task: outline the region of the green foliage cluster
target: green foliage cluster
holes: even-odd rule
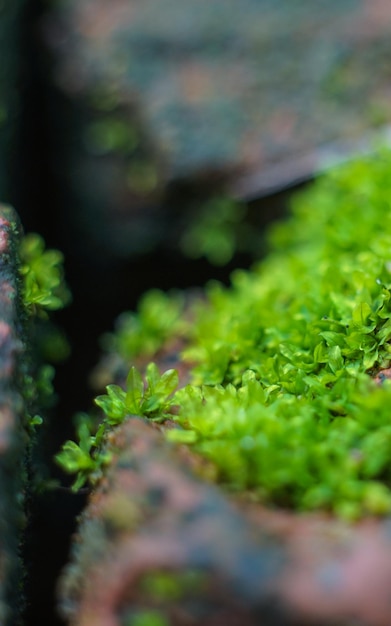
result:
[[[250,272],[235,272],[229,289],[216,285],[209,286],[207,302],[200,308],[190,344],[183,356],[198,364],[193,368],[194,386],[181,393],[179,420],[185,429],[185,440],[193,439],[195,448],[215,463],[221,480],[236,489],[250,489],[262,499],[301,509],[326,508],[346,517],[355,518],[365,513],[381,514],[391,511],[391,462],[389,405],[391,389],[387,382],[379,390],[371,378],[371,371],[389,366],[391,350],[391,212],[390,195],[391,155],[384,151],[375,158],[361,160],[330,172],[308,190],[295,197],[290,217],[273,228],[269,237],[270,255]]]
[[[155,609],[136,609],[125,615],[123,622],[124,626],[169,626],[169,620],[159,610]]]
[[[229,289],[213,282],[207,287],[205,300],[192,307],[191,324],[181,330],[186,333],[187,346],[181,357],[191,368],[192,384],[176,392],[171,402],[180,407],[175,418],[179,428],[167,432],[168,439],[189,444],[215,465],[217,479],[229,489],[247,491],[260,500],[301,510],[325,509],[350,520],[366,514],[385,514],[391,512],[391,422],[388,409],[391,399],[391,383],[386,380],[381,385],[373,380],[375,373],[391,364],[391,153],[385,149],[374,157],[362,159],[331,171],[294,199],[291,216],[271,229],[269,236],[270,253],[253,270],[234,272]],[[134,345],[131,352],[121,345],[121,333],[116,333],[113,343],[125,359],[138,353]],[[145,327],[142,309],[132,321],[134,329]],[[164,334],[167,339],[175,330],[175,324]],[[163,319],[167,302],[159,311]],[[126,343],[132,342],[131,335],[126,335]]]
[[[63,254],[57,250],[45,248],[45,243],[42,237],[35,233],[31,233],[22,238],[19,252],[21,261],[20,272],[23,278],[23,287],[24,303],[27,309],[36,314],[42,315],[46,310],[51,311],[63,308],[70,300],[70,293],[64,281],[63,264]]]
[[[51,365],[44,364],[39,366],[33,376],[30,372],[26,372],[23,377],[23,393],[24,399],[28,408],[28,412],[26,416],[26,421],[30,429],[34,429],[36,425],[39,426],[43,423],[43,419],[37,412],[42,412],[52,407],[55,396],[53,382],[55,371]]]
[[[250,227],[245,223],[246,206],[228,197],[222,196],[217,196],[210,199],[199,206],[194,219],[185,230],[180,241],[180,246],[184,254],[191,258],[206,257],[211,264],[219,266],[228,263],[239,248],[248,251],[251,247],[252,240]]]
[[[152,602],[166,602],[170,603],[179,601],[195,591],[201,592],[207,588],[207,579],[203,571],[195,569],[188,569],[180,572],[160,570],[146,573],[140,580],[140,591],[148,597]]]
[[[121,623],[125,626],[169,626],[172,622],[170,615],[173,602],[177,606],[182,603],[187,604],[193,602],[196,594],[204,591],[208,583],[204,572],[193,570],[185,570],[180,572],[160,571],[149,572],[140,578],[138,594],[145,599],[146,609],[143,601],[126,612]]]
[[[159,290],[155,289],[146,293],[140,300],[137,313],[129,312],[123,313],[117,320],[115,332],[104,335],[102,339],[102,346],[109,352],[117,354],[124,359],[130,359],[140,354],[147,356],[155,354],[169,337],[181,332],[182,322],[181,317],[184,307],[184,297],[178,291],[168,295]]]
[[[22,238],[19,250],[20,266],[19,270],[22,280],[22,289],[24,306],[29,315],[29,325],[30,341],[37,353],[34,360],[35,369],[32,373],[31,363],[25,363],[25,370],[23,378],[23,392],[28,408],[26,419],[28,425],[31,429],[42,423],[42,416],[35,414],[52,406],[55,395],[52,382],[55,374],[54,368],[45,360],[57,361],[67,356],[69,348],[66,340],[62,333],[54,326],[49,324],[47,320],[47,312],[62,308],[70,301],[70,293],[64,280],[63,261],[63,255],[59,250],[46,249],[44,240],[39,234],[31,233]],[[44,324],[37,323],[37,318],[44,318]],[[39,365],[36,363],[42,359],[45,361]]]
[[[240,385],[190,387],[179,392],[175,400],[182,407],[178,419],[185,430],[173,430],[166,433],[170,440],[192,444],[196,450],[215,464],[217,479],[235,491],[251,491],[254,497],[265,502],[301,510],[327,509],[342,517],[355,519],[363,514],[387,514],[391,509],[391,493],[388,486],[391,482],[391,426],[389,415],[390,387],[379,388],[364,375],[340,376],[328,392],[308,390],[308,394],[289,394],[274,386],[266,386],[256,379],[256,374],[249,369],[243,376]]]
[[[161,376],[155,363],[151,363],[146,367],[145,384],[137,369],[132,367],[127,378],[125,389],[113,384],[106,387],[107,394],[98,396],[95,400],[95,404],[102,409],[105,417],[95,433],[94,422],[88,414],[80,414],[78,432],[79,444],[69,440],[63,445],[62,449],[56,456],[56,460],[67,473],[77,473],[77,477],[72,489],[77,490],[88,480],[92,481],[100,476],[102,467],[107,464],[110,459],[110,455],[104,447],[106,435],[110,428],[123,422],[126,417],[132,415],[147,417],[153,421],[161,422],[171,416],[171,410],[174,404],[172,395],[178,385],[178,375],[176,370],[168,370]]]
[[[172,406],[171,394],[175,391],[178,385],[178,374],[176,370],[168,370],[161,376],[155,363],[150,363],[146,369],[146,385],[136,367],[131,368],[126,381],[126,391],[114,384],[106,386],[107,394],[98,396],[95,400],[95,404],[101,408],[106,416],[106,420],[109,425],[115,425],[122,422],[127,415],[146,415],[152,420],[162,422],[170,416],[170,410]]]
[[[68,473],[77,475],[72,487],[76,491],[82,487],[88,479],[92,484],[101,474],[102,468],[110,462],[111,454],[103,449],[103,436],[106,432],[106,422],[103,422],[97,433],[93,435],[94,429],[94,425],[89,414],[81,413],[76,416],[79,423],[76,428],[78,443],[69,440],[64,443],[61,450],[55,457],[58,464]]]

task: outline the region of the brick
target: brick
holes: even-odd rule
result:
[[[26,464],[28,437],[25,425],[25,407],[21,387],[24,368],[26,363],[23,324],[23,314],[19,298],[19,282],[17,272],[18,218],[11,208],[0,204],[0,624],[19,624],[22,601],[21,593],[23,574],[20,558],[20,551],[25,521],[24,495],[26,488]]]
[[[203,623],[208,626],[243,625],[330,625],[349,626],[357,621],[364,626],[387,626],[390,622],[391,541],[390,520],[366,520],[353,526],[320,514],[297,515],[250,504],[239,497],[230,499],[220,490],[200,477],[202,462],[181,448],[175,448],[166,442],[157,428],[138,418],[132,418],[112,432],[109,443],[113,456],[112,462],[101,482],[92,493],[73,542],[72,557],[60,580],[60,603],[63,616],[69,626],[130,626],[149,616],[159,624],[178,626]]]

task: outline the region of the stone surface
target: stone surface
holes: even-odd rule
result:
[[[128,0],[117,0],[109,5],[101,0],[69,0],[61,5],[59,19],[47,31],[55,56],[55,81],[74,100],[94,101],[95,107],[112,111],[122,106],[130,113],[135,105],[168,169],[167,174],[174,177],[188,176],[207,169],[264,167],[313,151],[325,143],[358,138],[369,128],[391,121],[389,77],[391,5],[383,0],[322,1],[310,6],[303,0],[272,2],[268,0],[185,0],[149,0],[139,3]],[[84,131],[84,150],[93,152],[98,150],[96,128],[88,126],[90,118]],[[121,147],[131,147],[134,130],[125,116]]]
[[[22,311],[19,305],[19,285],[17,271],[18,220],[14,212],[8,207],[0,204],[0,623],[8,626],[19,624],[21,606],[22,573],[20,559],[20,546],[24,521],[24,509],[23,500],[25,488],[26,473],[25,460],[26,456],[27,434],[24,426],[25,410],[20,390],[22,367],[21,363],[25,348],[23,341]]]
[[[114,458],[104,478],[92,494],[73,543],[73,557],[62,577],[60,586],[61,610],[68,624],[75,626],[132,626],[140,623],[179,626],[202,624],[217,626],[246,624],[340,626],[388,626],[391,621],[390,593],[391,569],[391,520],[367,520],[355,525],[349,525],[321,515],[294,515],[288,512],[268,510],[240,499],[232,500],[204,479],[207,470],[199,460],[180,447],[176,448],[166,442],[157,428],[139,418],[133,418],[113,432],[109,441]]]
[[[274,2],[267,0],[147,0],[140,2],[129,0],[65,0],[50,11],[40,27],[52,60],[51,80],[63,105],[54,112],[53,140],[56,145],[56,168],[71,242],[84,241],[78,259],[99,257],[122,259],[165,244],[179,220],[171,211],[172,197],[165,198],[167,186],[184,179],[198,182],[197,194],[203,185],[247,199],[261,196],[309,178],[315,172],[362,149],[371,149],[372,131],[381,126],[381,135],[391,120],[390,97],[391,4],[385,0],[323,0],[310,4],[304,0]],[[191,189],[181,208],[186,216],[186,202],[192,201]]]

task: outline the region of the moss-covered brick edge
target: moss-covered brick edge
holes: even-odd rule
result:
[[[214,485],[205,480],[204,462],[183,447],[173,446],[166,441],[159,427],[146,420],[134,417],[127,420],[109,434],[109,445],[114,457],[104,476],[91,495],[73,542],[71,559],[59,581],[59,600],[61,612],[69,626],[133,626],[137,624],[181,626],[194,623],[217,626],[240,624],[255,626],[261,623],[269,626],[330,625],[348,626],[358,619],[364,626],[384,626],[390,622],[391,539],[390,520],[366,520],[354,526],[323,514],[299,515],[261,507],[239,498],[229,498]]]
[[[10,206],[0,205],[0,624],[13,626],[20,623],[23,604],[22,591],[24,574],[20,554],[20,549],[25,521],[24,503],[26,486],[27,470],[25,465],[28,437],[25,421],[25,409],[22,393],[23,367],[25,352],[23,310],[21,303],[21,283],[18,271],[18,255],[20,227],[17,215]]]

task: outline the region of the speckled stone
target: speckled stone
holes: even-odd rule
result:
[[[198,194],[202,188],[250,200],[310,178],[313,173],[372,145],[372,135],[378,127],[383,137],[391,118],[390,98],[391,4],[385,0],[318,0],[315,4],[304,0],[145,0],[141,2],[126,0],[66,0],[50,9],[40,29],[51,59],[51,71],[46,73],[56,92],[52,138],[56,149],[54,163],[73,249],[80,245],[79,258],[122,259],[147,252],[157,246],[165,246],[181,220],[170,211],[172,202],[165,194],[182,180],[196,182]],[[185,201],[180,215],[187,215]]]
[[[0,204],[0,623],[6,626],[19,625],[20,612],[23,607],[21,598],[23,576],[20,559],[20,547],[24,522],[24,494],[26,487],[26,471],[25,462],[28,437],[24,426],[25,412],[24,401],[20,388],[23,357],[25,350],[23,326],[23,315],[19,300],[19,291],[20,287],[17,270],[17,254],[19,227],[18,218],[11,208]]]
[[[104,99],[129,110],[136,106],[166,167],[168,177],[192,176],[202,170],[263,168],[312,152],[326,143],[358,138],[370,128],[390,122],[390,45],[391,5],[385,0],[323,0],[309,4],[304,0],[273,2],[269,0],[145,0],[141,3],[130,0],[116,0],[108,4],[101,0],[66,0],[46,31],[54,53],[54,80],[72,99],[87,103],[95,94],[95,104]],[[88,130],[88,118],[84,132],[84,150],[94,150]]]
[[[113,459],[102,480],[92,493],[73,542],[71,559],[61,578],[59,592],[61,611],[69,626],[126,626],[136,624],[139,615],[151,610],[163,625],[184,626],[202,623],[208,626],[240,625],[299,626],[388,626],[391,622],[391,561],[390,520],[367,519],[357,524],[348,524],[320,514],[294,514],[249,503],[241,497],[229,498],[218,488],[202,479],[202,466],[186,449],[168,444],[158,429],[143,419],[132,418],[112,432],[109,443]],[[150,581],[168,574],[171,592],[158,593]],[[194,584],[182,585],[177,581],[188,580],[191,575]]]

